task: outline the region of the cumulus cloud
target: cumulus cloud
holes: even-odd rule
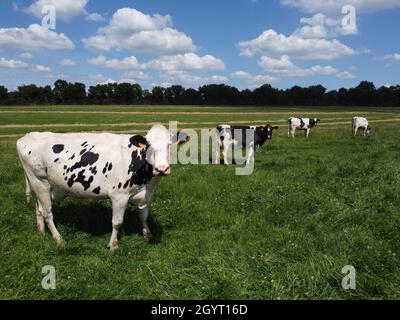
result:
[[[249,87],[253,88],[258,87],[264,84],[268,84],[276,82],[279,80],[277,77],[269,75],[254,75],[248,72],[244,71],[238,71],[231,74],[231,77],[235,79],[243,79]]]
[[[400,54],[396,53],[392,54],[389,54],[384,56],[384,60],[391,61],[400,61]]]
[[[74,49],[74,44],[68,37],[61,33],[57,33],[37,24],[33,24],[26,28],[0,28],[0,49],[5,48],[9,48],[21,50],[57,49]]]
[[[33,55],[31,53],[27,52],[23,53],[22,52],[19,56],[20,58],[25,59],[32,59],[33,57]]]
[[[249,41],[242,41],[237,44],[240,49],[240,54],[244,56],[252,57],[256,55],[279,56],[284,55],[289,55],[293,57],[305,60],[331,60],[341,58],[347,56],[355,55],[357,52],[351,48],[345,45],[336,39],[331,40],[316,38],[304,38],[297,35],[286,36],[271,29],[263,32],[261,35],[254,39]]]
[[[333,15],[340,15],[342,7],[346,5],[351,5],[355,7],[358,12],[373,12],[390,9],[400,8],[400,2],[397,0],[279,0],[284,5],[297,8],[304,12],[311,13],[327,13]]]
[[[130,79],[134,81],[135,82],[143,81],[147,81],[151,79],[151,77],[145,73],[141,71],[140,71],[135,70],[126,72],[122,75],[122,79]],[[127,81],[125,82],[129,82],[131,81]]]
[[[182,84],[188,86],[198,86],[208,84],[220,84],[228,82],[230,79],[225,76],[217,75],[213,75],[208,77],[204,77],[196,75],[191,74],[186,71],[176,70],[171,70],[162,75],[161,78],[164,82],[164,84]]]
[[[52,70],[48,67],[41,65],[35,65],[32,70],[36,72],[46,73],[50,73]]]
[[[0,67],[3,68],[14,68],[12,69],[19,68],[24,68],[28,67],[28,64],[24,62],[16,60],[9,60],[2,57],[0,59]]]
[[[351,79],[356,78],[356,76],[350,72],[346,71],[341,72],[337,73],[337,78],[342,79]]]
[[[169,56],[163,56],[159,59],[153,60],[143,65],[144,68],[150,68],[167,71],[168,70],[225,70],[225,65],[223,61],[214,57],[211,55],[199,56],[193,53],[187,53],[185,54],[181,54]]]
[[[101,21],[105,21],[105,18],[100,14],[95,12],[93,13],[88,13],[85,18],[86,21],[97,22]]]
[[[86,13],[85,8],[89,0],[36,0],[26,9],[29,13],[38,18],[42,18],[43,16],[42,12],[42,8],[47,5],[55,6],[56,11],[56,17],[65,20],[69,20],[74,17],[79,16]]]
[[[72,67],[70,66],[75,66],[76,62],[71,59],[67,59],[69,58],[65,59],[64,59],[58,62],[61,66]]]
[[[318,65],[307,68],[302,68],[295,65],[290,59],[288,55],[283,55],[281,58],[277,59],[265,56],[262,56],[259,62],[260,67],[267,73],[273,74],[277,76],[284,77],[300,77],[316,75],[328,75],[337,74],[339,71],[331,66],[322,66]]]
[[[99,28],[96,35],[82,40],[84,44],[87,48],[101,51],[122,50],[128,50],[132,52],[157,55],[182,53],[187,52],[193,52],[196,48],[193,43],[191,38],[185,34],[172,28],[172,18],[168,15],[164,16],[156,14],[154,15],[148,15],[132,8],[121,8],[114,13],[106,27]]]
[[[300,19],[300,23],[305,25],[295,30],[293,34],[295,36],[303,38],[319,38],[336,37],[342,35],[353,35],[358,33],[357,26],[353,29],[349,28],[343,28],[341,24],[341,19],[335,19],[329,18],[324,14],[318,13],[309,18],[304,17]]]
[[[132,69],[139,68],[140,66],[138,61],[136,57],[133,56],[127,57],[121,60],[119,59],[109,59],[104,56],[99,56],[95,58],[93,58],[88,60],[88,63],[93,65],[102,66],[107,68],[116,69]]]

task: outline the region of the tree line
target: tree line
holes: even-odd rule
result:
[[[64,80],[57,80],[53,87],[49,86],[40,87],[34,84],[20,86],[14,91],[9,91],[5,86],[0,86],[0,105],[15,105],[88,104],[155,104],[160,105],[164,104],[179,105],[243,105],[256,106],[260,105],[277,106],[281,105],[290,106],[393,106],[400,107],[400,85],[388,87],[384,86],[376,88],[373,82],[363,81],[357,86],[353,88],[344,88],[329,91],[321,85],[306,87],[295,86],[287,89],[277,89],[268,84],[263,85],[253,90],[248,89],[240,90],[235,87],[222,84],[213,84],[201,86],[197,89],[188,88],[178,85],[167,87],[156,86],[151,90],[143,89],[139,84],[121,83],[100,84],[86,88],[85,84],[77,82],[71,83]]]

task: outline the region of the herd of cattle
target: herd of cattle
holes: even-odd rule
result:
[[[122,224],[125,211],[130,202],[138,206],[143,236],[149,236],[150,232],[147,222],[150,202],[162,176],[170,175],[170,153],[172,143],[182,144],[186,141],[179,141],[179,134],[173,135],[164,125],[158,124],[152,127],[145,136],[135,135],[136,136],[101,133],[79,133],[59,134],[47,132],[32,132],[17,140],[17,151],[25,172],[27,201],[30,201],[32,191],[36,196],[36,216],[38,232],[45,233],[46,224],[54,239],[59,245],[64,242],[53,221],[52,204],[61,201],[66,195],[81,198],[109,198],[112,203],[112,232],[108,247],[112,251],[118,249],[118,230]],[[249,149],[247,161],[254,157],[255,151],[263,146],[267,140],[272,139],[273,132],[279,128],[271,125],[261,126],[241,126],[219,125],[216,131],[219,149],[223,151],[224,163],[228,164],[227,154],[230,146]],[[307,138],[311,129],[319,123],[320,119],[298,118],[291,117],[288,121],[288,137],[294,137],[295,130],[304,130]],[[354,136],[360,128],[364,128],[364,136],[371,132],[367,119],[355,116],[352,121],[353,132]],[[220,155],[218,149],[217,158],[219,163]],[[248,139],[248,130],[252,133]]]

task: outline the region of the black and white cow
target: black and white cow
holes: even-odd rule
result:
[[[359,129],[362,128],[364,133],[364,136],[370,135],[371,133],[371,128],[367,119],[363,117],[353,117],[352,122],[352,127],[353,135],[356,136]]]
[[[221,125],[216,128],[217,140],[219,146],[216,150],[215,164],[219,164],[220,160],[220,150],[222,150],[224,159],[224,164],[229,164],[228,153],[230,147],[233,146],[240,149],[249,149],[248,156],[246,160],[246,164],[250,163],[254,156],[255,151],[262,147],[266,141],[272,139],[273,131],[278,129],[278,126],[273,126],[269,125],[263,126],[241,126]],[[248,137],[245,135],[249,133]]]
[[[301,130],[305,130],[305,134],[307,139],[312,128],[318,124],[321,120],[316,118],[300,118],[292,117],[288,119],[288,137],[292,136],[293,139],[295,135],[295,131],[298,129]]]
[[[111,198],[113,212],[112,223],[113,229],[108,248],[112,250],[118,249],[118,230],[122,224],[125,211],[129,202],[137,205],[140,211],[139,215],[142,225],[142,232],[145,237],[151,235],[147,223],[149,206],[154,192],[162,176],[170,175],[170,150],[172,142],[172,135],[163,125],[157,124],[150,129],[145,137],[138,135],[133,136],[104,133],[91,133],[59,134],[47,132],[40,133],[36,132],[27,134],[17,141],[17,150],[25,172],[28,203],[33,190],[37,198],[36,213],[38,232],[44,233],[46,223],[55,241],[59,244],[65,243],[53,223],[52,203],[59,201],[67,196],[98,199]]]

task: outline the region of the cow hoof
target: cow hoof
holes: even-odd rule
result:
[[[149,229],[145,228],[142,229],[142,234],[145,239],[146,237],[146,239],[151,237],[151,233]]]
[[[64,248],[66,243],[62,238],[59,238],[55,239],[55,240],[58,247]]]
[[[110,244],[110,242],[107,246],[107,247],[109,250],[109,251],[113,252],[117,250],[119,248],[118,244]]]

